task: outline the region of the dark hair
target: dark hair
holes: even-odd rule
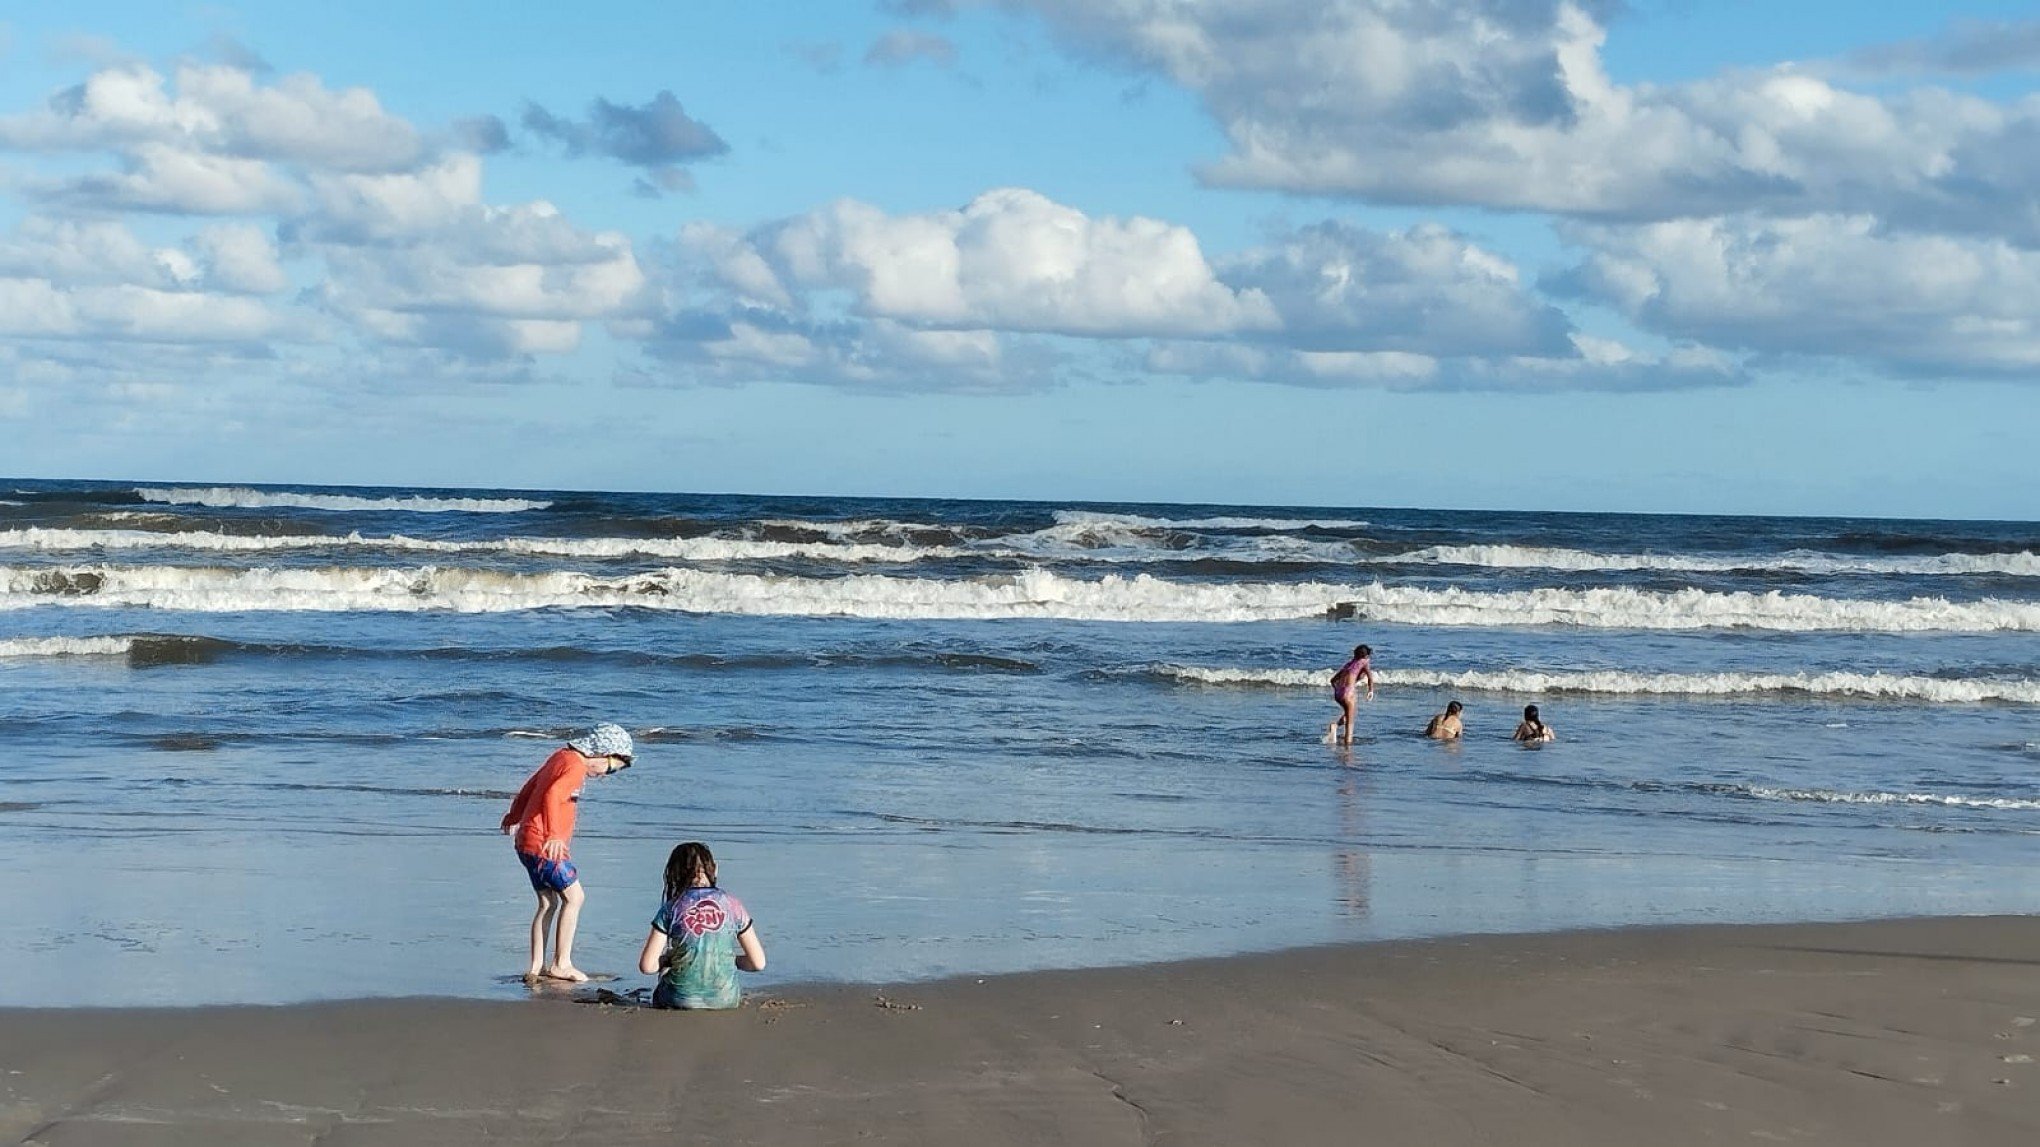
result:
[[[1538,708],[1535,704],[1526,705],[1524,712],[1524,721],[1541,732],[1544,727],[1541,721]]]
[[[1463,706],[1461,702],[1455,700],[1448,703],[1446,710],[1448,715],[1458,713],[1463,710]]]
[[[1355,646],[1353,657],[1357,659],[1371,656],[1371,646],[1364,644]]]
[[[697,877],[705,877],[710,887],[716,883],[716,862],[709,848],[703,843],[691,841],[676,846],[670,855],[664,871],[664,894],[667,901],[677,900],[690,888],[695,886]]]

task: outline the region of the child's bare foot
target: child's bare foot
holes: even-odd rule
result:
[[[522,974],[522,979],[528,983],[534,982],[543,978],[545,974],[543,968],[535,967]]]
[[[589,976],[571,965],[554,965],[544,970],[544,976],[547,978],[579,983],[588,981]]]

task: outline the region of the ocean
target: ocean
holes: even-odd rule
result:
[[[683,839],[709,842],[772,955],[763,982],[876,981],[1141,962],[1373,939],[1638,925],[2040,911],[2040,524],[475,490],[247,487],[0,480],[0,827],[12,857],[0,890],[0,1004],[125,1006],[414,995],[515,996],[532,898],[497,822],[524,779],[573,728],[612,719],[639,738],[638,767],[588,784],[574,847],[589,897],[576,959],[586,969],[628,974],[656,903],[664,854]],[[1330,672],[1365,641],[1381,680],[1350,751],[1324,744]],[[1466,704],[1466,740],[1434,744],[1417,733],[1451,699]],[[1533,702],[1560,739],[1526,748],[1507,735]]]

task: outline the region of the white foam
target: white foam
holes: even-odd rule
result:
[[[143,487],[135,491],[144,501],[163,504],[196,505],[218,508],[301,508],[331,511],[371,511],[506,513],[546,509],[551,502],[519,499],[436,498],[416,496],[382,498],[283,491],[264,491],[238,487],[182,488]]]
[[[1289,531],[1311,528],[1356,530],[1368,528],[1369,523],[1361,520],[1222,517],[1179,519],[1064,510],[1053,515],[1058,524],[1077,526],[1118,526],[1146,530],[1192,530],[1203,529]]]
[[[1999,810],[2040,810],[2040,800],[2003,797],[1970,797],[1918,792],[1901,793],[1883,792],[1854,792],[1812,789],[1775,788],[1759,786],[1731,786],[1729,791],[1736,791],[1756,799],[1805,802],[1880,805],[1920,805]]]
[[[132,650],[134,638],[125,636],[102,636],[98,637],[56,637],[0,639],[0,659],[81,656],[125,656]]]
[[[654,557],[684,561],[766,560],[805,557],[844,562],[904,562],[962,555],[961,549],[863,544],[795,543],[709,538],[665,539],[516,537],[473,541],[448,541],[399,535],[365,536],[356,531],[345,535],[236,535],[213,531],[84,530],[29,527],[0,531],[0,548],[50,552],[75,552],[101,550],[186,550],[245,553],[336,550],[363,550],[439,554],[516,554],[532,556],[601,558]]]
[[[1229,622],[1320,617],[1339,604],[1374,622],[1453,626],[1561,625],[1679,630],[1737,627],[1791,631],[1914,632],[2040,631],[2040,604],[1989,599],[1967,603],[1924,597],[1891,602],[1768,593],[1653,592],[1626,588],[1489,593],[1381,585],[1345,586],[1316,583],[1192,583],[1142,576],[1078,579],[1043,570],[944,580],[866,574],[818,579],[670,568],[624,577],[602,577],[575,571],[524,573],[431,567],[397,568],[222,569],[205,567],[89,565],[72,567],[0,566],[0,609],[36,606],[116,606],[203,611],[282,610],[508,611],[548,608],[651,608],[694,612],[897,618],[1041,618],[1165,622]]]
[[[1584,671],[1545,671],[1521,670],[1449,672],[1377,668],[1376,679],[1384,686],[1501,693],[1723,696],[1776,694],[1957,703],[2010,702],[2040,705],[2040,681],[1929,677],[1837,672],[1780,674],[1722,672],[1703,674],[1640,673],[1616,670]],[[1326,689],[1333,669],[1254,669],[1208,668],[1162,664],[1147,670],[1164,678],[1202,684]]]
[[[1502,568],[1573,570],[1654,570],[1688,572],[1752,572],[1777,571],[1819,574],[2003,575],[2040,577],[2040,555],[2027,551],[1987,554],[1954,553],[1919,557],[1860,557],[1799,550],[1770,555],[1717,555],[1602,553],[1561,548],[1502,545],[1433,546],[1376,560],[1398,564],[1443,564]]]

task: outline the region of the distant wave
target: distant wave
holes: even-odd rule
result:
[[[0,638],[0,658],[123,657],[136,664],[145,665],[201,662],[230,647],[228,643],[208,638],[173,635],[141,634],[74,637]]]
[[[1939,703],[2011,702],[2040,705],[2040,681],[1888,675],[1838,672],[1781,674],[1727,672],[1700,674],[1640,673],[1624,671],[1543,671],[1521,670],[1448,672],[1388,669],[1376,671],[1382,685],[1464,691],[1527,694],[1579,694],[1724,696],[1778,694],[1817,697],[1911,700]],[[1325,689],[1333,670],[1207,668],[1162,664],[1144,670],[1163,679],[1200,684]]]
[[[532,501],[520,499],[442,498],[411,496],[382,498],[280,491],[266,491],[237,487],[179,488],[142,487],[135,491],[144,502],[180,505],[197,505],[218,508],[301,508],[330,511],[378,511],[504,513],[546,509],[552,504],[547,501]]]
[[[454,541],[401,535],[327,534],[250,535],[211,530],[22,527],[0,530],[0,548],[56,552],[158,549],[251,553],[272,551],[361,550],[440,554],[495,554],[602,559],[648,557],[687,562],[747,561],[801,559],[859,564],[892,564],[969,559],[1012,561],[1274,565],[1456,565],[1511,569],[1843,574],[2040,577],[2040,555],[2027,551],[1992,554],[1953,553],[1923,557],[1851,557],[1802,551],[1769,556],[1598,553],[1568,549],[1503,545],[1440,546],[1386,556],[1362,556],[1348,539],[1314,539],[1277,534],[1219,537],[1174,534],[1103,520],[1071,521],[1033,531],[965,540],[942,528],[879,520],[834,523],[786,520],[756,524],[779,537],[523,537]],[[113,515],[152,520],[157,516],[117,513]]]
[[[2040,810],[2040,799],[2005,797],[1971,797],[1918,792],[1857,792],[1814,789],[1802,789],[1744,785],[1709,786],[1716,792],[1762,800],[1873,805],[1917,805],[1998,810]]]
[[[812,558],[851,563],[903,563],[964,555],[967,551],[951,547],[921,547],[847,543],[803,543],[714,538],[569,538],[517,537],[472,541],[450,541],[398,535],[237,535],[214,531],[83,530],[30,527],[0,531],[0,549],[22,549],[45,552],[176,549],[245,553],[335,550],[363,550],[439,554],[508,554],[605,559],[639,556],[699,562]]]
[[[1385,623],[1445,626],[1564,626],[1674,630],[1741,628],[1780,631],[1911,632],[2040,632],[2040,604],[1994,599],[1958,602],[1937,598],[1879,601],[1794,594],[1612,588],[1483,592],[1382,585],[1179,582],[1144,575],[1080,579],[1042,570],[944,580],[868,574],[815,578],[671,568],[616,578],[572,571],[525,573],[439,567],[385,568],[238,569],[107,565],[60,567],[0,566],[0,609],[51,605],[153,608],[206,612],[259,610],[496,612],[553,608],[637,608],[709,613],[897,618],[1025,618],[1165,622],[1223,622],[1351,616]]]
[[[965,544],[917,544],[897,537],[912,528],[903,523],[814,523],[776,522],[763,524],[786,534],[827,540],[775,540],[740,537],[598,538],[519,537],[458,541],[420,538],[406,535],[322,534],[250,535],[211,530],[99,529],[28,527],[0,530],[0,548],[55,553],[118,550],[187,550],[228,553],[299,552],[326,550],[356,550],[440,554],[510,554],[543,557],[615,558],[650,557],[692,562],[804,559],[858,564],[902,564],[959,559],[1123,563],[1222,561],[1248,565],[1267,563],[1350,564],[1356,556],[1347,543],[1272,536],[1231,539],[1225,546],[1173,549],[1139,533],[1114,534],[1100,527],[1059,526],[1022,534],[1004,535]],[[885,526],[901,526],[890,541],[854,541],[880,533]]]
[[[1800,550],[1771,555],[1712,555],[1599,553],[1561,548],[1502,545],[1461,545],[1433,547],[1375,560],[1395,564],[1444,564],[1499,568],[1574,570],[1653,570],[1699,572],[1743,572],[1786,571],[1819,574],[2007,575],[2040,577],[2040,555],[2027,551],[1988,554],[1956,553],[1916,557],[1855,557]]]
[[[100,637],[53,637],[0,639],[0,658],[26,658],[92,656],[125,656],[132,647],[133,638],[121,636]]]
[[[1206,529],[1280,532],[1314,528],[1328,530],[1358,530],[1368,528],[1370,523],[1362,520],[1229,517],[1213,517],[1189,519],[1156,518],[1147,516],[1063,510],[1052,515],[1058,524],[1074,526],[1119,526],[1139,529],[1186,530]]]

